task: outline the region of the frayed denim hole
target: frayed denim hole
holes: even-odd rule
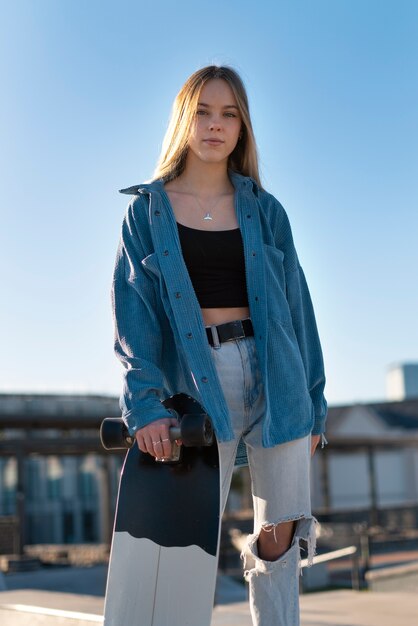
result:
[[[316,554],[316,530],[319,524],[315,517],[310,516],[299,519],[294,535],[294,541],[298,541],[301,548],[307,551],[307,567],[312,567],[314,557]]]
[[[274,523],[267,522],[263,523],[259,531],[248,536],[244,547],[241,553],[241,558],[243,562],[245,580],[249,581],[252,575],[267,574],[271,574],[274,570],[286,568],[292,552],[297,551],[298,568],[300,575],[303,575],[301,564],[301,551],[302,549],[308,552],[308,566],[312,565],[314,557],[316,553],[316,528],[318,523],[315,517],[299,514]],[[279,558],[274,561],[265,561],[259,557],[257,544],[260,533],[262,529],[268,532],[274,532],[279,524],[288,521],[295,521],[297,522],[291,543],[289,547]],[[247,570],[247,559],[248,551],[255,562],[255,567],[251,569]]]

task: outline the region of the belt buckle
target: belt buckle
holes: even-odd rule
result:
[[[236,320],[230,323],[232,328],[231,328],[233,336],[231,339],[240,339],[245,337],[245,334],[243,326],[242,320]]]
[[[212,338],[213,343],[213,347],[214,349],[218,349],[222,346],[221,345],[218,332],[217,327],[216,325],[211,325],[210,327]]]

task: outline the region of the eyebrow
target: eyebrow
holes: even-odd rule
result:
[[[210,108],[211,105],[202,102],[198,102],[198,106],[201,106]],[[235,105],[226,105],[222,108],[226,109],[227,108],[232,108],[238,110],[238,107]]]

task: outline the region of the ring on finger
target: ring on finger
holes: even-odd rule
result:
[[[158,445],[156,444],[160,444],[163,442],[160,440],[156,441],[154,441],[152,442],[153,446]]]

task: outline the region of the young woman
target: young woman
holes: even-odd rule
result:
[[[220,448],[223,508],[226,502],[239,441],[244,440],[251,474],[254,506],[254,533],[247,544],[256,565],[245,574],[250,586],[250,604],[254,626],[298,626],[298,577],[300,561],[300,539],[307,546],[309,564],[315,551],[315,524],[310,505],[310,459],[324,431],[327,407],[323,393],[325,381],[322,355],[310,295],[294,246],[289,222],[283,206],[260,184],[256,148],[245,89],[239,76],[229,67],[208,66],[196,72],[186,81],[175,101],[161,156],[152,182],[122,190],[133,195],[124,219],[112,290],[115,327],[115,351],[127,370],[121,403],[124,419],[141,450],[159,459],[170,456],[168,430],[174,419],[160,402],[169,395],[183,391],[197,399],[212,418]]]

